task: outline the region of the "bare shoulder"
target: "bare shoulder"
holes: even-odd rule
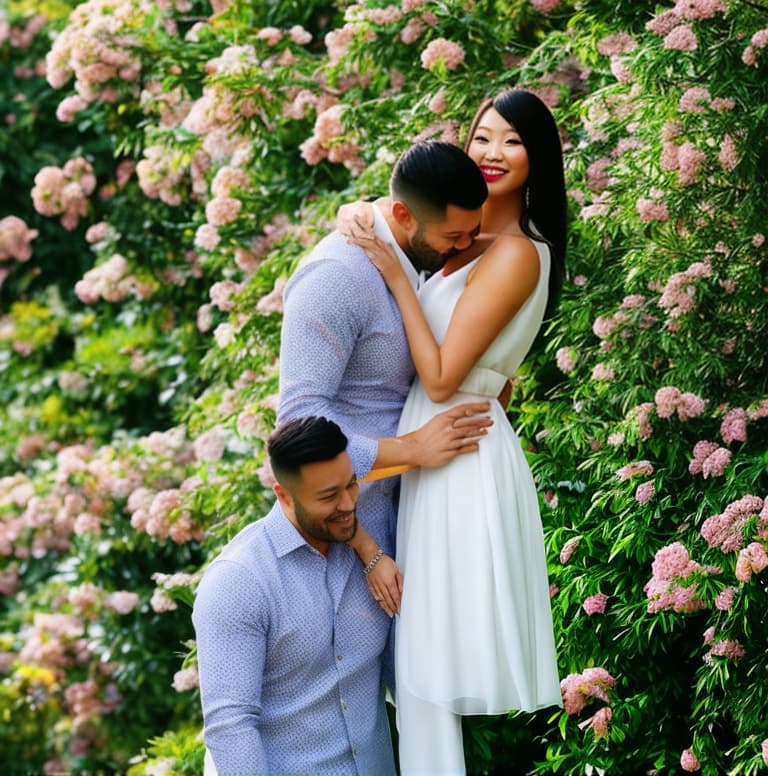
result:
[[[527,295],[532,292],[538,282],[540,271],[540,261],[537,248],[527,236],[521,235],[504,234],[497,237],[484,253],[468,278],[468,282],[487,284],[495,286],[510,284]]]

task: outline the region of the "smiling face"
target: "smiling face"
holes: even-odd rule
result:
[[[345,542],[354,537],[357,527],[355,508],[359,492],[359,486],[354,473],[349,455],[345,451],[333,459],[302,465],[300,471],[300,477],[286,486],[276,484],[274,488],[285,514],[309,544],[323,554],[327,554],[330,542]]]
[[[491,196],[521,190],[528,178],[530,171],[528,154],[517,131],[491,106],[479,120],[467,148],[468,154],[480,169],[487,184]]]

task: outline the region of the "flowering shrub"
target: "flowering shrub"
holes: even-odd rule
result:
[[[280,3],[238,0],[96,0],[35,4],[14,0],[0,18],[0,176],[14,203],[0,217],[0,402],[0,724],[13,719],[0,759],[28,772],[201,773],[202,742],[190,605],[203,566],[241,526],[264,515],[272,499],[263,443],[274,424],[282,289],[299,260],[330,227],[340,201],[385,192],[393,160],[414,138],[437,137],[458,143],[479,100],[514,83],[533,90],[553,108],[562,129],[571,207],[568,273],[559,311],[516,379],[509,414],[530,454],[542,496],[564,708],[502,719],[467,719],[469,772],[554,772],[759,773],[768,762],[764,597],[768,534],[766,331],[765,180],[766,26],[761,8],[738,0],[678,0],[652,10],[623,3],[542,0],[439,3],[432,0]]]

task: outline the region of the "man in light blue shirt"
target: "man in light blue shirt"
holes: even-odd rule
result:
[[[447,456],[471,451],[487,421],[464,417],[465,411],[485,412],[485,404],[463,405],[440,415],[414,433],[396,439],[398,420],[415,373],[398,307],[380,275],[361,248],[348,244],[344,236],[336,231],[321,241],[293,275],[285,289],[280,364],[279,420],[308,415],[321,415],[336,421],[350,440],[349,451],[357,476],[363,479],[373,468],[402,464],[432,466],[448,462]],[[376,233],[393,246],[415,289],[422,275],[440,269],[450,253],[470,246],[479,227],[481,207],[487,195],[487,186],[477,166],[460,148],[446,143],[430,141],[414,145],[399,158],[391,177],[389,198],[374,203]],[[398,479],[390,478],[363,485],[358,510],[360,521],[376,542],[360,557],[366,565],[380,547],[391,556],[394,551],[395,523],[394,491]]]
[[[382,681],[382,658],[391,621],[370,595],[355,552],[346,544],[357,529],[356,507],[358,487],[344,434],[334,422],[311,416],[282,424],[269,439],[268,451],[276,482],[277,503],[267,516],[242,530],[206,570],[197,592],[193,615],[196,632],[205,742],[219,776],[295,776],[299,774],[385,776],[395,773]]]

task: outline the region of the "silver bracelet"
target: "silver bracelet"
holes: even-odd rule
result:
[[[363,574],[367,577],[373,570],[380,560],[384,554],[383,550],[380,547],[377,552],[371,560],[366,566],[363,570]]]

